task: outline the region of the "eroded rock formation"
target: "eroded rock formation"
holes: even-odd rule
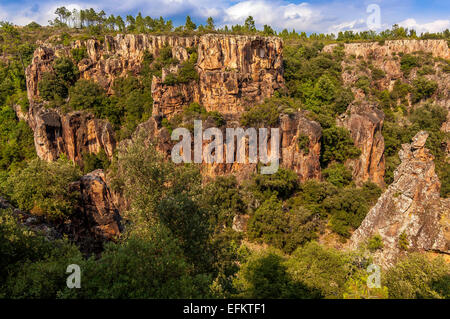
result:
[[[118,210],[114,204],[112,195],[106,183],[105,175],[103,170],[96,170],[84,176],[78,181],[71,184],[71,189],[80,193],[80,198],[79,205],[75,208],[75,213],[71,215],[67,222],[61,225],[64,233],[68,234],[70,238],[79,244],[84,251],[97,252],[101,251],[104,240],[113,240],[122,231],[121,218]]]
[[[186,105],[193,101],[200,103],[210,110],[215,110],[225,114],[237,114],[243,110],[244,106],[260,102],[273,94],[274,90],[281,88],[284,84],[282,62],[282,41],[277,37],[208,35],[190,37],[120,34],[114,37],[106,36],[103,43],[97,40],[75,41],[71,46],[53,45],[49,43],[42,43],[35,51],[31,65],[26,70],[28,94],[30,102],[39,98],[38,84],[44,72],[52,71],[52,63],[56,57],[69,56],[72,48],[86,47],[88,56],[78,63],[81,78],[92,79],[101,85],[110,93],[115,79],[129,73],[136,74],[140,72],[145,52],[157,57],[161,49],[168,44],[172,49],[172,55],[181,62],[186,61],[195,50],[198,56],[196,67],[200,81],[174,86],[164,84],[162,79],[155,78],[152,88],[154,99],[154,113],[169,116],[175,111],[180,111]]]
[[[353,234],[351,238],[351,245],[355,248],[364,243],[374,235],[381,235],[384,247],[375,254],[376,262],[385,267],[390,267],[405,250],[436,251],[450,254],[450,199],[439,198],[440,182],[435,172],[435,167],[432,154],[424,146],[429,134],[421,130],[413,139],[412,144],[403,144],[399,155],[402,162],[394,173],[394,181],[381,196],[376,204],[369,212],[359,228]]]
[[[345,165],[352,170],[353,175],[353,179],[357,184],[361,184],[367,181],[371,181],[382,187],[384,186],[385,158],[384,157],[384,138],[382,134],[382,129],[384,118],[384,114],[382,110],[378,109],[376,105],[370,105],[366,103],[350,105],[347,111],[342,117],[338,119],[338,124],[348,129],[354,142],[355,146],[361,150],[361,155],[356,159],[348,159]]]
[[[280,166],[294,170],[298,175],[300,180],[317,179],[321,177],[320,164],[320,154],[322,130],[320,125],[316,122],[308,119],[304,112],[298,112],[289,115],[285,114],[280,116]],[[162,126],[157,117],[152,117],[147,121],[139,125],[133,135],[132,140],[126,140],[121,143],[121,147],[125,147],[129,143],[135,142],[142,133],[147,140],[152,140],[157,149],[169,158],[172,147],[178,141],[172,141],[168,130]],[[224,163],[202,164],[202,174],[209,177],[228,174],[236,174],[239,180],[250,177],[251,174],[256,172],[256,164],[247,163],[240,163],[236,162],[228,164],[225,161],[227,150],[225,143],[226,135],[225,128],[222,128],[223,142],[223,151]],[[231,121],[227,122],[227,127],[240,127],[238,122]],[[302,148],[299,142],[301,137],[305,137],[308,141]],[[214,126],[214,123],[209,123],[206,120],[203,124],[203,129]],[[203,147],[211,142],[207,140],[203,140]],[[234,154],[234,158],[237,158],[236,153],[238,150],[235,144]],[[194,141],[192,136],[192,149]],[[270,145],[270,138],[267,143]],[[248,148],[246,152],[248,157]]]
[[[342,63],[343,72],[342,77],[345,85],[349,87],[354,86],[359,79],[366,76],[371,78],[373,71],[369,70],[368,65],[383,71],[384,75],[380,78],[375,79],[372,84],[376,86],[379,90],[392,90],[394,86],[395,81],[400,80],[403,82],[410,83],[419,76],[416,70],[412,70],[411,74],[406,76],[401,68],[401,55],[406,54],[422,55],[418,59],[424,63],[426,54],[435,59],[428,59],[433,72],[423,75],[426,79],[435,81],[438,85],[438,88],[433,96],[434,103],[449,109],[450,103],[450,74],[444,71],[442,67],[443,63],[438,59],[450,59],[450,51],[446,40],[389,40],[381,44],[377,42],[363,43],[355,43],[343,44],[346,57]],[[363,90],[353,87],[352,90],[355,93],[356,99],[365,99],[366,95]],[[339,45],[335,44],[324,46],[324,52],[331,52]],[[409,95],[408,100],[408,106],[412,105],[411,100]],[[365,65],[361,69],[361,63],[365,63]]]
[[[104,150],[107,155],[111,157],[116,146],[116,142],[113,129],[110,123],[104,120],[97,119],[90,113],[79,111],[63,114],[59,110],[45,108],[40,105],[31,105],[28,115],[28,122],[34,133],[35,148],[38,156],[42,159],[48,161],[52,161],[56,160],[63,154],[81,166],[83,163],[83,155],[87,153],[97,153]]]

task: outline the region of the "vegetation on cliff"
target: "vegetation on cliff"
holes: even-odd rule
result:
[[[449,62],[419,52],[397,56],[402,74],[390,89],[379,84],[387,74],[371,61],[345,55],[344,46],[338,44],[330,53],[323,50],[326,42],[383,41],[387,39],[448,38],[449,32],[419,35],[397,26],[378,34],[371,32],[342,32],[337,35],[311,34],[283,31],[277,34],[269,25],[257,31],[253,18],[249,17],[244,24],[217,30],[211,17],[204,26],[196,26],[188,16],[184,26],[174,28],[171,21],[131,15],[125,19],[90,10],[81,10],[78,30],[69,23],[72,12],[59,8],[50,28],[32,24],[20,29],[3,22],[0,29],[0,162],[0,194],[21,210],[53,224],[68,220],[80,199],[70,185],[81,177],[80,168],[64,158],[50,164],[36,158],[32,131],[24,120],[29,106],[26,96],[25,67],[30,63],[36,40],[56,35],[51,41],[66,45],[77,39],[98,38],[120,32],[186,35],[209,33],[277,35],[284,39],[284,76],[287,90],[281,89],[263,103],[249,106],[240,116],[240,125],[247,127],[279,126],[281,114],[291,115],[301,111],[321,125],[319,168],[323,179],[300,182],[294,170],[282,169],[270,176],[256,174],[242,182],[232,175],[203,181],[197,166],[178,166],[166,160],[147,139],[140,138],[117,151],[111,162],[104,151],[83,154],[84,174],[98,168],[108,169],[111,190],[130,204],[121,212],[126,228],[120,237],[104,246],[102,253],[94,257],[83,255],[77,246],[65,239],[48,239],[45,234],[36,233],[23,226],[17,211],[0,208],[0,297],[17,298],[222,298],[449,298],[449,265],[439,258],[428,261],[423,255],[410,255],[383,274],[381,289],[365,288],[366,268],[383,245],[380,235],[372,237],[360,251],[346,252],[322,244],[330,239],[332,246],[341,247],[361,223],[382,192],[380,187],[370,182],[357,183],[347,162],[359,158],[361,153],[347,128],[338,125],[336,119],[346,115],[349,105],[357,105],[363,99],[371,102],[385,113],[383,130],[386,164],[385,182],[393,182],[393,172],[399,163],[398,152],[420,129],[431,133],[426,145],[433,153],[442,186],[442,197],[450,194],[450,170],[446,150],[448,135],[440,129],[447,118],[447,111],[435,102],[444,93],[433,75],[437,72],[448,72]],[[172,48],[165,46],[156,58],[146,51],[140,72],[115,79],[110,93],[94,80],[80,79],[78,63],[87,57],[86,48],[71,49],[69,56],[57,58],[39,83],[40,95],[48,108],[56,108],[63,112],[88,111],[112,124],[119,140],[129,138],[139,124],[149,119],[152,113],[152,76],[165,77],[164,85],[173,86],[198,80],[196,47],[188,49],[189,59],[180,64],[172,54]],[[170,131],[180,126],[192,129],[193,119],[201,119],[218,127],[226,125],[226,118],[218,112],[209,112],[199,103],[190,103],[178,114],[159,123]],[[73,262],[83,269],[83,290],[66,289],[66,266]],[[299,135],[296,141],[299,150],[307,154],[309,142],[308,135]],[[354,82],[345,82],[343,74],[356,67],[360,72]],[[236,217],[248,218],[245,232],[235,231]],[[167,70],[178,65],[176,73]]]

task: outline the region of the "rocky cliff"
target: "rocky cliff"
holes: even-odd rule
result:
[[[353,248],[365,243],[374,235],[381,235],[384,247],[375,254],[376,262],[386,267],[391,266],[399,256],[410,250],[429,251],[436,251],[444,253],[450,253],[450,199],[439,198],[440,182],[435,172],[435,167],[432,154],[424,146],[429,134],[421,130],[413,139],[411,144],[403,144],[402,149],[399,153],[402,162],[394,173],[394,181],[381,196],[376,204],[369,212],[359,228],[352,234],[351,241]]]
[[[425,62],[433,70],[424,74],[425,79],[436,81],[438,88],[433,96],[434,103],[450,109],[450,74],[442,69],[442,64],[440,59],[450,59],[450,51],[446,40],[390,40],[380,44],[379,42],[343,44],[343,51],[346,56],[342,63],[343,72],[342,77],[345,85],[351,87],[357,99],[367,99],[366,94],[362,90],[355,87],[356,82],[360,79],[364,77],[372,78],[374,72],[373,68],[379,69],[384,73],[382,77],[373,79],[373,83],[371,83],[381,90],[387,89],[391,91],[394,86],[395,81],[398,80],[411,84],[413,80],[419,76],[417,68],[412,70],[411,74],[404,74],[401,67],[401,59],[404,54],[409,54],[416,55],[421,62]],[[333,44],[325,46],[323,50],[330,53],[339,45]],[[411,100],[409,95],[407,107],[412,105]]]
[[[78,63],[81,78],[92,79],[102,85],[110,94],[115,79],[130,74],[140,74],[145,52],[157,57],[162,47],[171,46],[173,55],[180,62],[187,61],[193,52],[197,52],[198,58],[196,65],[199,80],[173,85],[164,84],[165,77],[173,70],[162,69],[162,78],[154,76],[152,84],[153,112],[155,116],[169,117],[181,111],[183,107],[193,102],[198,102],[206,107],[209,111],[214,110],[226,115],[239,115],[245,107],[262,101],[273,94],[274,90],[283,87],[284,83],[282,75],[282,40],[274,37],[209,35],[189,37],[166,36],[128,35],[107,36],[103,42],[97,40],[75,41],[71,46],[55,45],[48,42],[41,43],[34,53],[31,65],[26,70],[28,96],[31,104],[29,113],[25,117],[34,131],[37,153],[41,159],[53,160],[64,154],[81,165],[83,153],[96,153],[103,149],[108,156],[112,155],[116,143],[111,125],[84,112],[78,112],[63,114],[57,110],[46,109],[40,102],[38,84],[44,73],[52,71],[52,64],[56,57],[70,56],[73,48],[86,47],[87,56]]]
[[[57,223],[45,220],[42,216],[38,216],[25,212],[13,207],[11,204],[0,196],[0,209],[10,209],[18,219],[20,223],[35,232],[44,235],[50,240],[61,239],[64,235],[80,246],[81,251],[88,254],[101,252],[105,241],[113,240],[119,235],[122,230],[121,218],[114,202],[113,197],[106,184],[105,175],[102,170],[97,170],[83,176],[78,180],[70,185],[71,190],[79,194],[79,200],[72,215],[68,216],[63,223]]]
[[[172,55],[180,62],[187,61],[192,53],[196,52],[198,56],[196,67],[200,80],[181,86],[163,85],[164,69],[162,80],[155,77],[152,90],[154,98],[154,114],[170,115],[175,110],[181,110],[183,106],[194,101],[204,105],[207,110],[215,110],[225,114],[237,114],[243,110],[244,106],[262,101],[273,94],[274,90],[281,88],[284,84],[282,73],[282,40],[275,37],[208,35],[190,37],[120,34],[114,37],[106,36],[103,42],[97,40],[75,41],[71,46],[53,45],[49,43],[41,43],[34,53],[32,63],[26,70],[28,94],[30,101],[37,100],[39,94],[38,85],[43,73],[52,70],[51,64],[56,57],[70,56],[72,48],[86,47],[88,57],[77,63],[82,79],[92,79],[100,84],[110,93],[115,79],[129,73],[140,74],[145,52],[158,58],[161,48],[167,45],[172,48]]]
[[[348,110],[342,117],[338,119],[337,124],[348,129],[355,144],[361,151],[361,155],[356,159],[351,159],[347,160],[346,164],[351,170],[353,174],[353,179],[357,184],[361,184],[367,181],[371,181],[382,187],[384,186],[385,158],[384,157],[384,138],[382,134],[382,130],[384,118],[384,113],[375,105],[371,105],[367,103],[360,104],[356,103],[349,106]]]
[[[321,174],[320,165],[320,156],[322,129],[318,123],[307,118],[304,112],[299,111],[292,114],[282,114],[280,117],[280,166],[291,169],[297,173],[301,181],[320,178]],[[163,127],[156,117],[152,117],[147,121],[140,124],[133,135],[132,140],[125,140],[121,142],[119,147],[125,147],[130,143],[135,142],[139,136],[143,135],[147,140],[151,140],[159,151],[166,155],[169,159],[171,150],[175,142],[171,140],[169,131]],[[203,175],[211,177],[233,173],[236,174],[239,180],[247,178],[256,171],[256,164],[242,163],[235,162],[230,164],[223,163],[203,164],[201,169]],[[306,138],[308,142],[301,147],[299,141],[301,137]],[[232,127],[238,127],[238,123],[230,121],[226,125]],[[215,124],[214,123],[203,122],[204,129]],[[226,135],[225,128],[221,128],[224,139]],[[224,158],[225,158],[227,150],[224,144]],[[206,144],[210,141],[203,141]]]
[[[83,155],[87,153],[92,153],[96,154],[102,150],[104,150],[107,156],[111,157],[116,146],[116,142],[111,124],[104,120],[96,119],[92,114],[82,111],[78,111],[65,114],[56,109],[50,109],[37,105],[31,104],[28,115],[28,122],[34,133],[34,141],[37,154],[42,160],[51,161],[57,160],[63,154],[78,164],[83,165]]]

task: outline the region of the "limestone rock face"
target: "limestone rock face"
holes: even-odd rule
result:
[[[371,237],[378,234],[382,237],[384,247],[374,255],[377,263],[385,267],[390,267],[403,252],[406,244],[408,250],[431,251],[450,253],[450,199],[439,198],[440,182],[436,174],[433,158],[428,149],[424,148],[428,133],[421,131],[413,139],[412,144],[403,144],[402,149],[399,153],[402,162],[394,173],[394,181],[381,196],[376,204],[369,212],[359,228],[353,234],[351,238],[351,245],[355,248],[364,243]]]
[[[217,35],[209,34],[198,37],[162,36],[120,34],[114,37],[106,36],[103,43],[97,40],[76,41],[69,47],[47,43],[42,43],[35,51],[31,65],[26,69],[28,95],[31,102],[39,98],[38,85],[43,73],[52,71],[52,63],[55,58],[61,56],[69,56],[72,48],[86,47],[88,57],[80,61],[78,65],[81,78],[92,79],[101,85],[110,93],[115,79],[129,73],[136,74],[140,73],[145,51],[157,57],[162,47],[169,45],[172,49],[172,55],[181,62],[188,60],[195,49],[198,56],[197,69],[199,81],[174,86],[164,84],[164,79],[153,79],[152,91],[155,105],[153,114],[169,116],[176,110],[181,110],[183,106],[195,101],[205,106],[208,111],[215,110],[225,114],[239,114],[246,105],[261,102],[272,95],[274,91],[284,85],[282,62],[282,40],[274,37]]]
[[[321,126],[316,122],[306,118],[305,115],[299,112],[292,115],[282,115],[280,119],[281,151],[281,166],[287,168],[294,170],[298,175],[301,181],[305,181],[309,179],[317,179],[321,177],[320,162],[320,150],[321,146],[320,142],[322,134]],[[303,137],[308,139],[307,145],[301,148],[298,141]]]
[[[70,189],[79,194],[79,200],[72,215],[68,216],[66,220],[62,223],[58,223],[47,221],[41,216],[33,215],[27,212],[23,212],[15,208],[0,196],[0,209],[11,209],[22,224],[31,230],[37,232],[44,234],[48,239],[53,240],[61,238],[66,235],[74,242],[79,245],[82,252],[87,253],[97,253],[102,251],[104,241],[114,240],[119,235],[122,230],[121,219],[117,208],[113,200],[113,196],[106,183],[106,179],[103,170],[95,170],[70,185]]]
[[[302,112],[298,112],[288,115],[282,115],[280,118],[280,166],[294,170],[298,175],[300,180],[303,181],[310,179],[319,179],[321,175],[320,170],[320,155],[322,128],[317,122],[307,119],[306,115]],[[172,141],[169,132],[165,127],[161,126],[160,118],[153,116],[147,121],[139,125],[133,135],[132,139],[121,141],[119,148],[125,147],[130,143],[136,142],[138,136],[143,135],[145,140],[153,142],[157,149],[164,154],[168,158],[170,158],[171,150],[177,141]],[[249,163],[247,158],[245,163],[218,163],[206,164],[203,157],[204,162],[201,167],[202,173],[205,177],[214,177],[220,175],[235,174],[239,180],[250,177],[251,174],[256,172],[256,164]],[[227,153],[225,128],[222,128],[223,142],[224,153],[223,151],[224,162]],[[308,142],[304,149],[299,148],[299,136],[307,137]],[[226,125],[230,127],[238,127],[238,121],[237,123],[230,120]],[[207,121],[202,123],[204,129],[214,126],[214,123],[208,123]],[[203,148],[210,142],[207,140],[203,140]],[[235,144],[234,157],[236,157],[237,148]],[[270,138],[267,143],[270,145]],[[246,152],[248,156],[248,149]]]
[[[163,69],[162,78],[154,77],[152,82],[153,112],[155,116],[169,117],[181,111],[183,107],[193,102],[198,102],[206,107],[207,111],[215,110],[225,114],[239,115],[243,110],[244,106],[260,102],[273,94],[274,90],[284,86],[282,63],[282,40],[274,37],[208,35],[188,37],[120,34],[114,37],[106,36],[103,43],[97,40],[75,41],[71,46],[55,45],[48,42],[41,43],[35,51],[31,64],[26,70],[28,96],[31,104],[30,111],[25,116],[34,131],[36,149],[40,158],[47,160],[54,160],[63,154],[80,164],[84,152],[97,153],[102,149],[111,157],[116,145],[112,127],[104,121],[94,119],[92,115],[84,112],[76,112],[64,115],[57,111],[45,109],[40,102],[38,84],[45,72],[53,72],[52,64],[56,57],[71,56],[71,49],[85,47],[88,55],[78,63],[81,78],[94,80],[111,93],[114,79],[130,74],[140,74],[145,52],[157,57],[164,46],[169,45],[172,49],[172,55],[181,62],[188,60],[194,51],[199,55],[196,67],[200,80],[172,85],[164,84],[165,76],[176,71]]]
[[[260,102],[272,95],[275,89],[281,88],[284,84],[282,60],[282,40],[275,37],[244,36],[206,35],[199,38],[198,49],[198,66],[200,78],[199,84],[200,90],[200,103],[206,107],[208,111],[218,111],[224,114],[238,114],[244,110],[244,106]]]
[[[45,108],[38,105],[32,105],[29,111],[28,122],[34,133],[35,148],[38,156],[42,159],[48,161],[54,161],[64,154],[70,159],[82,166],[82,157],[84,153],[97,153],[103,149],[108,156],[111,157],[115,148],[116,143],[113,130],[111,124],[105,120],[97,119],[91,114],[83,111],[77,111],[66,114],[62,114],[58,110]]]
[[[383,45],[377,42],[361,43],[348,43],[344,44],[346,54],[353,54],[357,56],[361,56],[366,57],[370,55],[374,55],[380,57],[391,55],[394,52],[411,53],[421,51],[430,53],[435,57],[440,57],[446,59],[450,59],[450,52],[446,40],[386,40]],[[324,46],[325,52],[331,52],[336,45],[336,44]]]
[[[360,70],[360,63],[364,62],[384,72],[384,76],[371,83],[381,90],[391,90],[394,86],[395,81],[400,80],[410,84],[414,79],[418,77],[417,70],[413,70],[409,76],[405,76],[401,69],[401,59],[400,54],[413,54],[417,53],[429,55],[434,58],[450,59],[450,51],[446,40],[390,40],[381,45],[377,42],[365,43],[356,43],[344,44],[344,51],[346,58],[342,63],[342,67],[343,71],[342,75],[343,81],[346,86],[351,87],[362,77],[366,76],[370,78],[372,73],[364,66],[365,71]],[[430,62],[434,73],[423,75],[426,79],[434,81],[439,85],[433,96],[434,103],[449,109],[450,101],[450,74],[442,69],[442,62],[435,60]],[[365,99],[366,95],[362,90],[354,87],[352,89],[357,99]],[[337,44],[332,44],[324,47],[324,52],[331,52],[336,48]],[[407,107],[412,105],[409,95]],[[423,61],[423,57],[418,58]]]
[[[80,201],[75,213],[70,217],[68,222],[63,225],[64,233],[68,234],[71,239],[80,244],[82,249],[89,251],[100,251],[104,241],[111,240],[120,233],[122,229],[121,220],[118,209],[113,203],[113,199],[110,191],[106,183],[105,175],[103,170],[96,170],[84,176],[78,181],[71,185],[72,189],[80,192]]]
[[[370,180],[382,187],[384,186],[385,160],[384,155],[384,138],[382,134],[382,129],[384,118],[384,113],[374,105],[364,104],[360,105],[350,105],[346,114],[338,120],[338,124],[348,129],[356,147],[361,150],[361,155],[356,159],[348,159],[345,165],[352,170],[354,180],[358,185]]]

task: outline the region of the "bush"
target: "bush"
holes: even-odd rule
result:
[[[88,57],[86,48],[85,47],[82,47],[78,48],[73,48],[71,51],[71,53],[72,57],[77,64],[83,59]]]
[[[419,77],[413,81],[413,91],[412,98],[413,102],[418,102],[423,99],[425,99],[431,97],[436,90],[437,90],[438,86],[436,82],[429,80],[423,77]]]
[[[99,261],[92,258],[87,261],[84,266],[82,289],[66,289],[63,297],[76,298],[110,298],[114,299],[123,298],[205,298],[210,296],[207,287],[209,277],[192,275],[192,267],[185,259],[177,241],[166,227],[159,224],[150,227],[143,232],[130,234],[128,239],[117,244],[113,243],[108,244]]]
[[[82,159],[83,157],[83,170],[84,174],[86,174],[93,171],[97,169],[106,169],[108,168],[110,163],[108,157],[106,153],[102,148],[99,153],[96,154],[92,153],[87,153],[83,154]]]
[[[334,185],[338,187],[342,187],[347,185],[351,183],[352,179],[352,174],[350,170],[346,168],[343,164],[333,163],[335,164],[332,164],[327,168],[323,170],[323,177],[329,182]]]
[[[374,184],[370,183],[361,188],[354,188],[348,187],[343,189],[333,196],[326,198],[323,204],[325,208],[331,215],[330,224],[332,230],[338,234],[346,238],[350,237],[350,230],[358,228],[365,217],[371,206],[381,194],[381,190]]]
[[[432,259],[419,253],[413,253],[399,262],[387,272],[385,279],[386,285],[389,291],[389,297],[396,299],[411,299],[416,298],[420,299],[427,298],[441,298],[446,299],[450,298],[450,268],[448,263],[441,257]]]
[[[69,92],[70,98],[68,105],[73,110],[92,110],[97,117],[103,117],[104,109],[108,108],[108,102],[106,94],[103,88],[97,83],[91,80],[86,80],[82,79],[77,81],[73,87],[71,87]]]
[[[243,264],[237,276],[234,281],[234,285],[239,293],[236,297],[241,298],[261,298],[265,299],[272,298],[313,298],[318,296],[317,292],[312,289],[308,289],[306,285],[293,281],[288,274],[284,259],[281,255],[276,252],[269,251],[265,252],[252,254],[246,263]]]
[[[55,74],[46,72],[42,76],[42,78],[38,85],[39,94],[44,100],[49,101],[53,100],[56,98],[66,98],[68,95],[68,88],[65,82],[58,78],[57,78]]]
[[[368,240],[367,247],[368,249],[373,252],[379,249],[382,249],[384,246],[382,238],[382,237],[378,234],[373,236]]]
[[[345,284],[354,271],[354,267],[352,264],[352,259],[350,255],[343,253],[331,248],[326,248],[315,242],[311,242],[303,247],[299,248],[294,252],[286,263],[288,273],[294,281],[304,285],[311,291],[315,292],[314,297],[335,298],[341,298],[345,290]]]
[[[410,73],[410,72],[414,67],[418,67],[421,65],[418,57],[410,54],[404,54],[401,59],[400,66],[401,64],[401,69],[405,76],[406,77],[408,77]]]
[[[55,73],[56,77],[61,80],[69,86],[74,84],[78,78],[79,74],[78,68],[74,65],[71,59],[66,57],[60,57],[62,58],[58,58],[54,61],[53,66]]]
[[[245,111],[242,115],[240,123],[244,127],[277,127],[279,122],[279,116],[280,114],[278,101],[274,100],[266,100],[264,104],[254,106]]]
[[[322,138],[321,159],[322,166],[325,167],[330,163],[334,161],[343,162],[347,159],[352,158],[357,158],[361,154],[361,150],[354,146],[353,142],[347,129],[339,127],[334,126],[323,130]]]
[[[292,195],[296,191],[298,187],[298,177],[296,173],[287,169],[281,168],[274,174],[265,175],[259,174],[255,174],[249,186],[249,190],[260,194],[265,194],[266,198],[268,198],[273,194],[280,198],[285,199]]]
[[[19,167],[23,167],[26,161],[31,159],[36,156],[35,148],[34,145],[33,132],[26,122],[17,120],[14,110],[8,106],[0,107],[0,170],[14,170]]]
[[[6,181],[6,185],[1,185],[6,193],[21,210],[28,211],[34,214],[43,216],[49,219],[62,219],[72,213],[77,202],[78,196],[76,192],[70,190],[69,184],[78,179],[81,175],[79,171],[70,163],[61,159],[55,162],[48,163],[37,159],[30,162],[25,169],[16,171],[11,174]]]
[[[219,176],[205,187],[204,195],[205,197],[204,202],[214,210],[217,214],[216,219],[212,224],[222,228],[223,224],[227,227],[231,227],[234,215],[245,214],[247,208],[242,198],[243,195],[237,182],[236,177],[232,175],[233,176]]]

